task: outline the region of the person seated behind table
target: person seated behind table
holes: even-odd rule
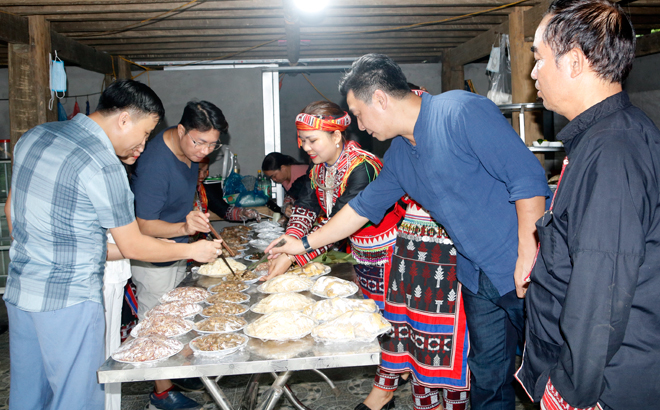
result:
[[[203,183],[209,174],[209,157],[199,162],[199,169],[197,189],[197,194],[199,199],[201,210],[206,214],[209,210],[228,221],[234,221],[238,222],[253,219],[259,219],[259,215],[257,211],[253,209],[238,207],[228,204],[224,199],[223,189],[221,183]]]
[[[285,196],[282,207],[282,213],[287,217],[291,217],[294,202],[298,199],[305,184],[309,182],[309,174],[310,166],[303,164],[299,164],[293,157],[276,152],[272,152],[265,157],[262,163],[262,170],[265,176],[266,176],[276,183],[282,184],[285,191]]]

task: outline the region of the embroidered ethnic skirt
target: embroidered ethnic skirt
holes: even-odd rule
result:
[[[393,324],[394,332],[381,338],[381,366],[384,370],[396,373],[412,371],[415,377],[422,385],[433,388],[447,388],[455,390],[469,390],[470,376],[467,361],[469,350],[468,331],[461,293],[461,286],[456,277],[456,249],[442,227],[436,224],[425,210],[415,203],[411,203],[399,228],[391,262],[386,265],[384,275],[385,308],[383,313],[385,318]]]

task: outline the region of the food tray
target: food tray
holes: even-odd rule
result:
[[[119,347],[111,356],[116,361],[122,363],[139,364],[154,363],[168,358],[180,352],[184,346],[181,342],[175,339],[169,339],[165,337],[155,335],[157,336],[140,337],[132,340]],[[125,358],[125,353],[130,349],[136,345],[147,344],[157,343],[161,345],[162,355],[150,360],[129,360]]]
[[[197,337],[189,342],[189,346],[195,355],[212,356],[225,356],[236,352],[242,348],[247,345],[249,338],[243,335],[232,333],[226,334],[209,334]],[[196,343],[200,340],[204,338],[211,337],[225,337],[224,335],[230,336],[231,335],[243,339],[241,343],[234,347],[226,349],[213,351],[201,350],[196,347]]]
[[[228,333],[235,332],[239,331],[243,329],[247,326],[247,321],[243,318],[238,316],[228,315],[219,315],[217,316],[210,317],[198,322],[194,323],[194,329],[197,333],[201,334],[222,333]],[[238,327],[229,329],[230,330],[201,330],[200,327],[206,322],[216,318],[226,318],[229,320],[235,320],[243,324]]]
[[[235,301],[227,299],[223,299],[221,293],[217,293],[208,297],[205,301],[207,304],[212,305],[221,302],[232,303],[239,304],[248,302],[250,299],[250,295],[243,293],[239,291],[225,291],[225,295],[231,297],[242,298]]]
[[[174,316],[168,315],[156,315],[139,322],[130,332],[130,336],[134,338],[142,337],[147,335],[141,335],[142,329],[144,328],[144,324],[151,319],[155,319],[156,317],[167,316],[171,317],[175,320],[178,319],[182,321],[180,323],[184,324],[185,328],[177,333],[152,333],[148,334],[148,335],[155,334],[159,334],[166,337],[176,337],[181,336],[187,333],[193,329],[193,321],[184,319]]]
[[[214,294],[222,290],[233,290],[241,292],[248,290],[251,285],[247,283],[242,281],[235,281],[227,279],[220,283],[213,285],[208,288],[208,293]],[[228,284],[232,283],[232,285]]]

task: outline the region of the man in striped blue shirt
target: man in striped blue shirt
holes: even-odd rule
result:
[[[221,250],[218,242],[201,241],[193,244],[171,244],[141,234],[134,216],[133,198],[124,169],[117,157],[139,156],[150,134],[165,113],[161,101],[148,86],[132,80],[123,80],[112,84],[100,97],[97,111],[89,116],[79,114],[70,121],[42,124],[25,133],[15,146],[11,201],[12,243],[5,299],[9,319],[11,372],[10,409],[102,409],[104,405],[103,389],[96,381],[95,372],[104,360],[104,318],[102,293],[104,265],[107,251],[106,230],[110,230],[120,251],[126,258],[158,262],[191,258],[204,262],[214,260]]]

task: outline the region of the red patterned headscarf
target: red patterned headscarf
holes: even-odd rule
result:
[[[318,130],[328,132],[338,131],[343,132],[351,124],[351,119],[348,113],[345,111],[343,116],[339,117],[328,115],[315,115],[303,113],[298,114],[296,118],[296,126],[299,136],[299,131],[309,131]],[[301,142],[298,138],[298,145],[301,146]]]

